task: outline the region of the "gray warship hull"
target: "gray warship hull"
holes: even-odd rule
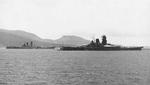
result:
[[[11,46],[7,46],[6,49],[54,49],[56,47],[17,47]]]
[[[115,51],[128,50],[142,50],[143,47],[93,47],[95,48],[91,47],[61,47],[60,50],[69,51],[79,51],[77,50],[82,51],[89,51],[87,50],[92,51]]]

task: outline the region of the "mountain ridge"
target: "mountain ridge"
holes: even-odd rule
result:
[[[35,34],[28,32],[20,30],[10,30],[0,29],[0,46],[20,46],[27,42],[33,41],[34,44],[38,46],[42,46],[46,47],[53,46],[76,46],[89,43],[89,40],[87,40],[81,37],[73,35],[65,35],[60,38],[55,40],[49,39],[43,39],[38,36]]]
[[[77,45],[77,46],[85,44],[88,44],[89,42],[89,40],[87,40],[81,37],[73,35],[65,35],[61,37],[60,38],[55,40],[55,43],[64,44]]]

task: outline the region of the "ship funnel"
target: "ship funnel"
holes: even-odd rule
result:
[[[96,40],[96,45],[99,46],[100,46],[100,42],[98,38]]]
[[[98,38],[96,40],[96,44],[99,44],[100,42]]]

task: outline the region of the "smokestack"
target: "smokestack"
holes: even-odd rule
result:
[[[31,40],[30,44],[32,48],[33,45],[33,42]]]
[[[98,38],[96,40],[96,45],[99,46],[100,44],[100,42]]]

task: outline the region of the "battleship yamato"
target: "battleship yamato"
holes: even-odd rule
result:
[[[142,50],[143,47],[142,46],[140,47],[128,47],[116,45],[107,43],[107,40],[105,35],[103,35],[102,38],[102,42],[100,43],[99,39],[96,39],[95,43],[93,40],[90,42],[90,44],[80,46],[74,47],[61,47],[60,50],[69,51],[75,51],[73,50],[79,51],[77,50],[82,51],[83,50],[84,51],[88,50],[87,51],[89,50],[94,51],[113,51],[128,50]]]

